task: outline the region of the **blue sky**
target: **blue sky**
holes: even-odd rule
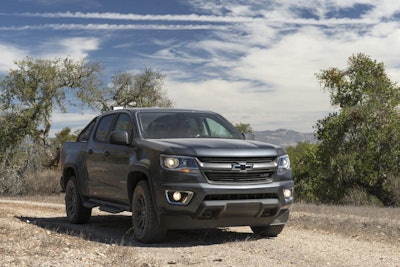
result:
[[[29,56],[40,58],[70,57],[76,59],[86,58],[90,61],[100,62],[105,68],[104,79],[119,71],[143,72],[144,68],[151,68],[166,75],[164,88],[176,107],[212,110],[220,113],[233,122],[248,122],[256,130],[270,130],[284,128],[311,133],[316,122],[335,109],[330,106],[328,94],[321,89],[314,73],[330,67],[345,68],[350,55],[357,53],[364,53],[385,64],[392,81],[399,81],[400,70],[400,1],[348,0],[245,0],[123,0],[107,1],[89,0],[85,1],[69,0],[2,0],[0,12],[0,74],[5,75],[9,69],[14,67],[13,62]],[[68,114],[54,113],[52,134],[66,126],[76,129],[81,128],[94,116],[95,112],[71,110]]]

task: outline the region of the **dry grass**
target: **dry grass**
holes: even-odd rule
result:
[[[382,241],[393,243],[400,242],[400,208],[388,208],[368,206],[342,206],[320,205],[295,203],[297,204],[292,205],[290,218],[287,226],[299,229],[303,229],[328,233],[337,233],[346,236],[371,240]],[[8,199],[21,200],[49,203],[64,204],[64,194],[60,193],[52,195],[40,195],[17,197],[8,197]]]
[[[300,204],[293,205],[291,217],[288,225],[297,228],[330,233],[337,233],[355,238],[359,238],[380,241],[386,241],[392,243],[396,243],[400,242],[400,208],[386,208],[367,206],[336,206],[322,205]]]
[[[46,169],[27,175],[25,182],[25,192],[29,195],[48,195],[57,194],[61,191],[60,182],[61,171],[57,169],[53,168],[51,169]]]
[[[61,170],[54,168],[49,168],[47,169],[39,169],[35,171],[27,171],[22,174],[15,170],[0,170],[0,194],[5,195],[11,196],[30,195],[50,195],[57,194],[61,191],[60,182]]]
[[[260,239],[253,236],[250,229],[246,227],[205,231],[174,231],[167,242],[163,244],[146,245],[140,244],[131,239],[130,222],[130,214],[111,215],[100,212],[96,208],[90,225],[72,225],[66,221],[62,194],[47,196],[0,197],[0,265],[5,266],[165,266],[185,266],[189,265],[208,266],[277,266],[264,261],[277,258],[282,266],[290,266],[287,261],[288,253],[294,266],[310,266],[310,257],[316,255],[316,263],[329,252],[334,260],[340,252],[350,254],[360,246],[362,251],[376,245],[386,248],[385,252],[391,253],[399,241],[400,209],[368,207],[336,206],[297,204],[293,205],[291,217],[287,228],[277,239]],[[320,247],[327,243],[329,247],[321,252]],[[389,253],[389,263],[397,263]],[[343,249],[342,242],[349,242],[347,249]],[[351,266],[350,262],[348,265],[339,264],[335,266]],[[304,264],[298,264],[299,260],[305,260]],[[370,262],[364,259],[364,263]],[[369,243],[365,240],[374,241]],[[341,238],[346,236],[351,238]]]

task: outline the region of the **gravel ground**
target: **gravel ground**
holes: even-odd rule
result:
[[[386,229],[377,233],[363,234],[364,230],[372,231],[366,226],[366,217],[361,218],[353,215],[346,216],[341,213],[335,213],[339,219],[330,220],[332,228],[327,228],[330,224],[326,223],[323,227],[316,223],[329,213],[317,214],[294,207],[291,221],[277,238],[264,239],[254,236],[249,227],[241,227],[194,231],[175,231],[170,233],[166,242],[152,245],[143,245],[132,240],[130,229],[130,213],[111,215],[95,210],[90,223],[86,225],[70,225],[65,218],[64,205],[30,200],[19,200],[7,198],[0,198],[0,266],[156,266],[337,266],[400,266],[400,240],[397,235],[389,234],[400,232],[400,222],[396,219],[390,219],[391,232]],[[343,224],[353,223],[357,225],[357,219],[362,227],[355,226],[351,228]],[[350,234],[339,229],[353,229],[354,233]],[[378,230],[388,223],[384,220],[381,225],[376,225]],[[369,219],[367,226],[374,223]],[[399,209],[392,209],[398,213]]]

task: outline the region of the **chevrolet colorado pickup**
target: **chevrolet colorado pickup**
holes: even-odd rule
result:
[[[289,216],[289,208],[293,201],[294,185],[290,168],[290,160],[285,150],[278,146],[251,140],[245,140],[245,135],[240,133],[224,118],[215,112],[177,109],[140,108],[114,110],[97,116],[80,133],[76,142],[64,142],[61,153],[61,186],[65,196],[65,202],[67,219],[72,223],[88,223],[91,216],[92,208],[98,207],[103,211],[114,213],[125,211],[132,211],[133,237],[141,243],[161,242],[169,229],[194,229],[239,226],[250,226],[255,234],[268,237],[276,236],[282,231]]]

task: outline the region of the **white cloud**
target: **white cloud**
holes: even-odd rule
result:
[[[95,116],[99,115],[99,113],[91,111],[87,111],[79,113],[73,112],[70,113],[54,112],[52,116],[52,127],[50,132],[50,136],[52,137],[58,132],[64,128],[67,127],[71,128],[72,131],[80,130],[84,128]]]
[[[1,50],[0,57],[0,72],[8,72],[11,68],[15,67],[14,61],[23,59],[25,57],[30,53],[28,51],[21,48],[15,47],[10,44],[4,43],[0,43],[0,52]]]
[[[223,30],[227,28],[227,27],[223,25],[209,24],[177,24],[173,25],[157,24],[76,24],[70,23],[72,24],[46,24],[36,25],[14,26],[6,26],[0,27],[0,30],[5,31],[42,31],[49,30],[66,31],[75,30],[98,31],[115,31],[138,30],[168,30],[173,31],[178,30],[208,30],[212,29],[217,30]]]
[[[193,14],[177,15],[170,14],[164,15],[158,15],[150,14],[146,15],[136,14],[110,13],[112,12],[101,13],[97,13],[67,12],[57,12],[53,13],[24,13],[14,14],[17,16],[39,17],[46,18],[53,18],[57,19],[62,18],[70,18],[93,19],[122,20],[139,21],[170,21],[211,22],[244,22],[253,20],[253,18],[244,16],[226,16],[204,15]],[[245,10],[245,7],[240,9]]]
[[[219,79],[200,82],[177,82],[168,80],[165,87],[169,96],[174,102],[175,107],[196,109],[211,110],[220,113],[229,120],[236,123],[240,122],[249,123],[256,130],[276,129],[277,127],[281,127],[309,132],[318,118],[315,109],[304,110],[301,106],[302,112],[294,110],[299,105],[303,103],[296,103],[302,96],[300,89],[296,94],[296,96],[287,94],[281,91],[264,92],[250,91],[248,90],[254,86],[250,83],[241,81],[235,82]]]
[[[271,129],[282,127],[309,132],[318,119],[323,118],[331,109],[328,94],[322,91],[314,75],[321,70],[333,67],[345,68],[348,57],[355,53],[362,52],[386,64],[388,71],[393,79],[398,79],[400,72],[400,50],[396,49],[400,44],[400,22],[392,16],[400,11],[400,3],[392,0],[377,1],[373,0],[326,0],[304,0],[296,1],[288,0],[259,2],[259,0],[218,0],[213,1],[193,0],[184,3],[192,6],[191,12],[201,10],[198,14],[183,14],[148,15],[113,13],[27,13],[19,15],[42,17],[53,19],[67,18],[73,23],[77,19],[89,19],[92,24],[52,24],[0,27],[3,30],[28,30],[81,31],[90,32],[95,36],[101,32],[108,31],[114,33],[133,30],[190,31],[194,38],[179,39],[180,35],[164,37],[158,36],[151,40],[144,40],[151,46],[153,41],[159,50],[148,52],[136,51],[139,55],[157,69],[167,73],[166,89],[177,107],[215,110],[235,122],[248,122],[257,130]],[[48,40],[40,48],[40,56],[49,57],[67,55],[77,58],[87,57],[91,51],[102,49],[101,37],[66,38]],[[333,17],[340,9],[353,7],[357,4],[370,5],[361,16]],[[126,20],[142,22],[129,24],[99,24],[98,20]],[[23,48],[8,48],[6,55],[14,56],[26,53]],[[113,48],[128,49],[135,42],[124,38],[122,45]],[[303,18],[305,10],[313,14],[310,18]],[[133,65],[137,65],[137,58],[132,57]],[[1,62],[0,69],[5,67],[8,63]],[[80,121],[79,116],[72,116]]]
[[[63,57],[67,56],[73,59],[78,60],[87,57],[89,52],[99,49],[100,43],[100,39],[98,38],[74,37],[76,38],[65,38],[59,39],[49,40],[41,44],[40,50],[43,51],[37,56],[44,58],[54,58]]]
[[[35,53],[31,46],[28,48],[18,47],[12,44],[0,43],[0,64],[0,72],[6,72],[15,67],[14,62],[23,59],[28,56],[51,59],[68,56],[73,59],[78,60],[87,57],[89,52],[99,49],[100,43],[100,39],[96,38],[83,38],[69,38],[55,39],[42,42],[39,48],[34,48],[40,51]]]
[[[388,0],[376,2],[377,1],[369,0],[371,1],[366,1],[364,2],[373,5],[374,7],[371,11],[366,13],[363,17],[376,18],[389,18],[391,17],[400,10],[400,2],[396,1]]]
[[[319,20],[309,19],[300,19],[288,10],[297,6],[292,2],[283,1],[283,10],[265,9],[264,22],[241,24],[236,27],[241,36],[233,31],[215,34],[198,42],[186,44],[182,47],[189,56],[200,49],[208,52],[211,56],[205,58],[206,63],[202,71],[207,74],[209,67],[213,67],[226,75],[219,78],[210,78],[195,82],[168,81],[167,88],[175,103],[179,107],[211,109],[223,114],[235,122],[241,121],[250,123],[256,130],[271,129],[277,126],[303,131],[312,131],[312,126],[335,108],[330,106],[328,93],[322,91],[314,74],[331,67],[345,68],[348,58],[353,54],[361,52],[385,63],[392,78],[398,78],[400,61],[400,50],[392,49],[400,45],[400,26],[398,22],[378,22],[383,16],[392,14],[396,11],[381,8],[380,16],[374,14],[375,8],[362,18],[326,19]],[[355,1],[331,1],[317,11],[321,16],[332,9],[342,7],[352,7]],[[230,4],[231,12],[242,13],[251,9],[236,9]],[[202,8],[208,8],[211,4],[207,2]],[[375,6],[375,2],[365,1],[364,2]],[[296,24],[296,28],[286,23]],[[170,53],[170,61],[175,54]],[[310,7],[316,6],[314,1]],[[400,11],[400,6],[394,8]]]

